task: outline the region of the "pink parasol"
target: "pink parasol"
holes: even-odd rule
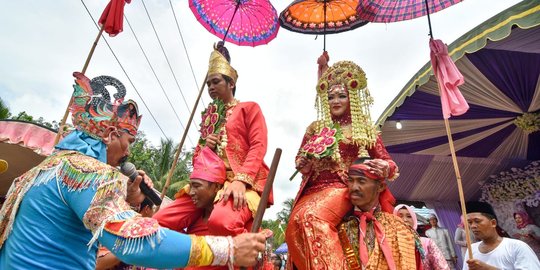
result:
[[[276,37],[279,29],[277,12],[269,0],[189,0],[189,4],[190,8],[198,20],[209,32],[226,41],[242,46],[256,46],[268,43]]]
[[[430,44],[432,68],[438,82],[440,96],[444,122],[456,178],[462,213],[462,217],[467,215],[461,175],[459,168],[451,130],[448,118],[452,115],[456,116],[464,114],[470,107],[457,87],[465,82],[463,77],[448,54],[448,47],[440,40],[434,40],[432,37]],[[473,259],[471,247],[471,238],[468,223],[464,223],[464,227],[468,251],[469,259]]]

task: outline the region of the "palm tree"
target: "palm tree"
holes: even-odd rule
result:
[[[155,187],[162,191],[164,186],[170,169],[174,159],[176,146],[170,138],[161,139],[160,147],[155,151],[153,156],[154,166],[150,168],[149,174],[155,182]],[[191,166],[191,160],[193,153],[191,152],[183,152],[180,157],[172,177],[171,182],[166,195],[170,197],[174,197],[174,194],[188,183]]]
[[[294,204],[294,199],[292,198],[288,198],[290,199],[286,199],[283,203],[283,209],[277,213],[277,218],[282,221],[286,224],[288,224],[289,219],[292,208]]]
[[[294,199],[290,198],[283,202],[283,208],[277,214],[277,220],[263,220],[262,227],[272,230],[273,234],[273,242],[272,244],[274,249],[281,245],[285,240],[285,233],[292,208],[294,203]]]
[[[0,98],[0,119],[8,119],[11,115],[10,111],[6,103]]]
[[[157,190],[161,191],[166,181],[169,169],[171,168],[174,157],[176,146],[170,138],[161,139],[159,148],[153,147],[147,139],[144,133],[140,132],[130,149],[130,160],[136,167],[145,171],[154,182],[154,186]],[[177,191],[188,183],[191,169],[191,161],[193,153],[192,151],[183,153],[180,157],[174,172],[168,191],[166,195],[172,198]]]

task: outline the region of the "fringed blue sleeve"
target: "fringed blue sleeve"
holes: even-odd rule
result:
[[[87,245],[91,246],[97,240],[111,251],[121,260],[129,264],[158,268],[176,268],[186,266],[190,260],[191,240],[190,236],[159,227],[156,220],[149,218],[143,218],[129,208],[120,190],[127,190],[124,182],[117,180],[100,181],[98,186],[91,185],[87,188],[75,189],[67,185],[62,185],[61,191],[66,203],[72,208],[88,229],[92,231],[94,236]]]
[[[144,240],[140,249],[136,252],[124,254],[121,248],[115,248],[116,242],[125,240],[105,231],[99,239],[100,243],[107,247],[110,250],[122,261],[128,264],[156,268],[177,268],[186,266],[190,257],[191,241],[189,236],[160,227],[159,232],[162,240],[153,247],[151,245],[148,241]]]

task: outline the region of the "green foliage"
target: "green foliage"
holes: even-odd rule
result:
[[[261,224],[262,228],[266,228],[272,230],[273,234],[273,238],[272,247],[274,250],[278,247],[285,242],[285,233],[294,201],[295,200],[291,198],[286,200],[283,204],[283,208],[278,212],[276,220],[263,220]]]
[[[293,198],[289,198],[283,202],[283,206],[282,210],[277,213],[277,218],[280,220],[282,220],[287,224],[289,220],[290,214],[291,213],[294,202],[294,200]]]
[[[130,149],[130,154],[129,161],[133,163],[137,168],[148,172],[153,165],[152,159],[154,155],[155,149],[150,143],[146,137],[144,133],[139,131],[139,132],[135,139],[135,142],[131,144]]]
[[[273,233],[272,241],[270,241],[273,250],[274,250],[282,244],[285,240],[285,236],[286,224],[279,220],[263,220],[261,226],[266,229],[270,229]]]
[[[9,108],[5,102],[0,98],[0,119],[7,119],[12,116],[11,115]]]
[[[58,130],[59,124],[57,121],[48,122],[44,120],[43,116],[36,119],[35,120],[34,116],[28,114],[24,111],[20,112],[15,116],[12,116],[10,111],[9,110],[9,109],[1,99],[0,100],[0,119],[9,119],[11,116],[11,119],[35,123],[45,126],[52,129]]]
[[[14,116],[10,119],[19,120],[30,122],[35,122],[33,118],[33,116],[29,115],[24,111],[22,111],[16,116]]]
[[[59,126],[59,123],[56,121],[49,122],[45,121],[44,121],[43,117],[39,117],[35,122],[44,126],[46,126],[53,129],[58,130]]]
[[[165,185],[168,174],[174,160],[177,147],[170,138],[162,139],[159,147],[153,147],[146,138],[145,134],[140,131],[135,142],[131,145],[130,152],[130,160],[136,167],[145,171],[154,182],[154,186],[157,190],[161,191]],[[188,183],[191,169],[191,160],[193,155],[193,151],[181,153],[174,172],[166,195],[171,198],[174,198],[174,194],[180,189]]]

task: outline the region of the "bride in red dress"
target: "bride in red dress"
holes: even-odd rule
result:
[[[372,124],[369,112],[369,108],[373,101],[369,93],[365,74],[361,68],[351,61],[340,61],[327,69],[328,56],[325,52],[319,59],[321,75],[317,85],[317,98],[318,120],[309,125],[303,139],[296,160],[296,168],[303,174],[301,186],[296,198],[286,232],[286,239],[289,249],[288,269],[326,269],[337,270],[347,268],[338,236],[337,227],[341,220],[352,208],[347,193],[347,170],[351,163],[359,157],[369,157],[374,159],[368,162],[374,173],[393,180],[398,176],[396,164],[392,161],[382,142],[380,135]],[[342,134],[334,137],[337,141],[334,152],[329,148],[327,154],[315,157],[306,153],[307,144],[316,136],[322,134],[324,128],[336,130],[329,134]]]

